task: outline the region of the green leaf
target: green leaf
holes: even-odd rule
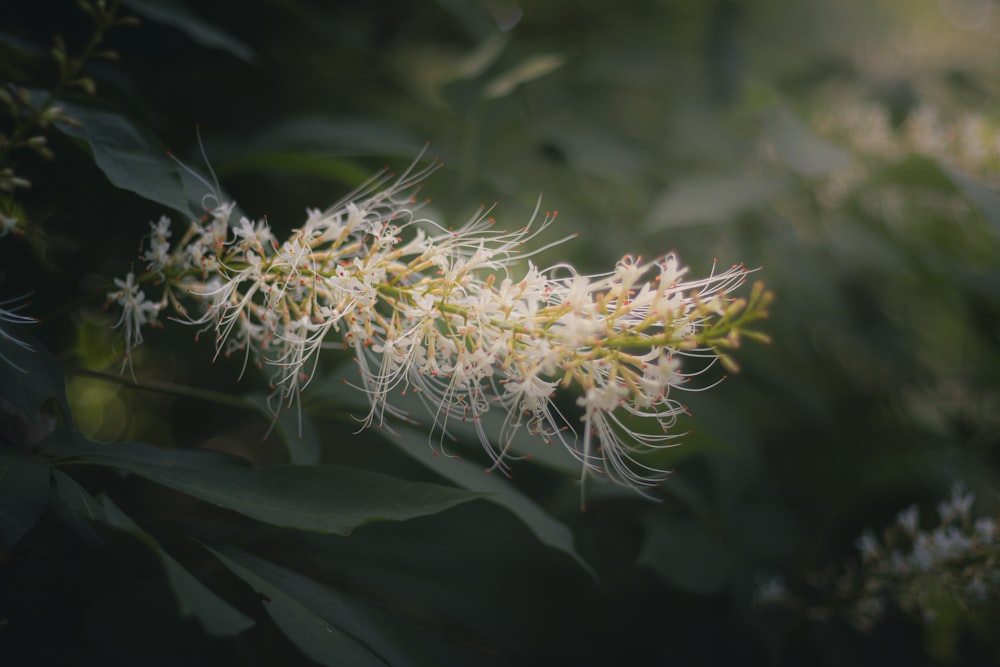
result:
[[[14,546],[37,522],[47,504],[49,493],[49,464],[42,458],[31,456],[25,456],[0,444],[0,550],[5,550]]]
[[[83,140],[89,145],[97,166],[115,186],[135,193],[144,198],[179,212],[187,217],[191,212],[178,166],[169,158],[165,151],[157,146],[142,132],[121,115],[71,102],[59,101],[69,115],[82,123],[79,128],[59,123],[58,128],[65,134]]]
[[[53,470],[57,493],[64,502],[65,507],[79,518],[100,522],[130,534],[151,550],[161,562],[176,597],[181,615],[197,619],[209,634],[220,636],[235,636],[252,626],[254,622],[209,589],[169,554],[155,538],[140,527],[109,498],[105,496],[98,500],[72,478],[59,470]]]
[[[692,518],[657,515],[650,522],[638,563],[647,566],[669,585],[679,589],[702,595],[712,594],[720,590],[728,577],[730,566],[728,554],[716,537],[708,532],[705,526]]]
[[[371,407],[362,403],[363,395],[354,387],[352,374],[356,372],[352,365],[345,365],[335,372],[310,386],[311,398],[319,404],[336,406],[346,414],[365,414]],[[580,466],[574,457],[559,443],[547,444],[539,437],[531,435],[527,428],[520,428],[507,445],[512,452],[520,457],[529,458],[535,463],[574,477],[580,473]],[[481,449],[480,432],[485,433],[496,448],[503,449],[497,445],[507,412],[495,409],[479,417],[477,421],[453,419],[447,423],[448,433],[454,438],[456,445],[477,451]],[[418,421],[430,417],[427,408],[416,392],[409,391],[393,397],[392,405]]]
[[[140,16],[153,22],[173,27],[181,31],[195,42],[203,46],[220,50],[248,63],[253,63],[257,56],[248,45],[217,27],[212,25],[190,12],[186,7],[171,0],[123,0],[126,6]]]
[[[947,175],[943,173],[941,165],[936,161],[925,156],[911,154],[899,160],[872,170],[866,182],[865,187],[905,185],[910,187],[917,186],[925,188],[951,190],[956,186]]]
[[[25,427],[33,432],[45,430],[42,407],[53,400],[65,421],[71,421],[71,412],[66,398],[64,377],[62,367],[46,346],[25,331],[19,330],[11,333],[28,346],[9,344],[0,335],[0,351],[9,361],[16,365],[16,369],[8,368],[7,363],[0,360],[0,397],[8,402],[21,416],[16,415],[0,403],[6,421],[13,419],[24,422]],[[24,437],[31,439],[31,433],[24,433]],[[0,434],[0,443],[4,435]]]
[[[227,567],[261,595],[268,613],[282,631],[310,658],[324,665],[364,665],[404,667],[421,663],[414,659],[414,649],[392,631],[390,620],[360,602],[315,580],[251,555],[229,551],[225,554],[207,547]]]
[[[328,465],[285,465],[256,468],[247,466],[221,465],[215,452],[188,453],[177,458],[172,450],[164,450],[161,457],[151,455],[152,447],[129,444],[106,446],[78,454],[75,460],[124,470],[213,504],[277,526],[344,535],[368,522],[388,520],[400,521],[436,513],[477,498],[481,495],[434,484],[408,482],[376,473]],[[209,465],[197,467],[189,465],[200,457]],[[187,460],[178,466],[173,459]]]
[[[591,123],[569,122],[564,118],[557,123],[545,123],[544,130],[546,137],[558,146],[565,156],[569,166],[576,173],[594,175],[612,180],[634,177],[638,178],[650,168],[646,146],[623,137],[612,128]]]
[[[1000,191],[974,178],[947,166],[941,165],[940,169],[965,197],[979,209],[997,237],[1000,238]]]
[[[459,79],[473,79],[485,73],[498,59],[509,43],[509,34],[503,32],[491,31],[479,44],[475,49],[459,58],[455,64],[454,71],[454,76]]]
[[[311,418],[304,412],[279,409],[276,415],[268,403],[268,396],[262,392],[256,392],[242,396],[246,401],[258,409],[263,415],[274,423],[274,429],[285,444],[289,452],[291,464],[314,464],[319,462],[321,457],[321,451],[318,437]]]
[[[805,177],[821,177],[843,169],[851,163],[851,158],[847,153],[815,136],[784,108],[778,107],[766,114],[763,123],[763,133],[774,149],[779,159],[791,170]]]
[[[249,462],[236,456],[209,449],[189,449],[161,447],[143,443],[98,444],[86,440],[81,434],[60,430],[42,444],[41,452],[54,458],[56,464],[88,462],[114,467],[116,462],[139,466],[144,465],[159,468],[236,469],[249,467]]]
[[[386,435],[388,439],[403,451],[435,472],[469,490],[485,495],[486,499],[508,510],[520,519],[542,543],[566,553],[592,576],[594,572],[575,549],[573,535],[569,527],[554,518],[535,502],[520,492],[500,474],[488,474],[482,467],[468,461],[431,455],[427,442],[428,433],[409,427],[397,427],[397,435]]]
[[[99,501],[71,477],[57,468],[53,468],[51,472],[55,485],[57,496],[64,504],[66,510],[81,518],[91,521],[106,521],[104,508]]]
[[[709,223],[725,223],[742,213],[760,206],[786,189],[788,184],[785,178],[770,174],[746,174],[681,181],[673,185],[654,202],[644,224],[646,231],[656,231]]]
[[[70,424],[72,417],[66,397],[66,386],[61,367],[46,347],[29,335],[22,334],[18,337],[30,347],[14,345],[9,348],[0,348],[9,362],[15,363],[18,368],[6,368],[7,362],[0,360],[0,367],[4,367],[0,375],[0,416],[5,428],[0,434],[0,443],[6,441],[23,449],[31,448],[52,429],[56,421],[42,409],[52,400],[58,408],[62,419]]]
[[[55,493],[49,497],[53,507],[62,520],[68,523],[86,546],[98,546],[104,543],[104,537],[94,528],[94,523],[103,522],[105,515],[103,506],[84,488],[71,477],[57,468],[51,469]]]
[[[152,550],[162,562],[169,581],[177,598],[182,616],[192,616],[198,620],[209,634],[220,636],[235,636],[254,625],[254,621],[240,612],[209,589],[166,552],[155,538],[141,528],[129,517],[116,506],[110,498],[104,497],[102,501],[104,513],[103,521],[109,525],[132,535]]]
[[[565,56],[555,53],[541,53],[530,56],[517,65],[497,77],[488,84],[482,94],[487,99],[494,99],[508,96],[521,85],[541,78],[561,67],[566,61]]]
[[[1000,191],[976,178],[925,156],[912,155],[872,173],[868,183],[869,187],[880,185],[902,185],[959,192],[979,210],[995,235],[1000,236]]]

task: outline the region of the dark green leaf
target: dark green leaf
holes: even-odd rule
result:
[[[486,472],[482,467],[467,461],[432,455],[427,443],[428,433],[409,427],[399,427],[397,436],[387,435],[389,439],[403,451],[437,473],[471,491],[484,494],[488,500],[502,506],[520,519],[536,536],[543,543],[567,554],[589,573],[593,574],[591,568],[576,551],[572,533],[568,526],[558,521],[532,500],[520,492],[499,473],[493,474]]]
[[[58,464],[87,462],[114,467],[118,464],[159,468],[233,469],[249,467],[249,463],[244,459],[211,449],[185,449],[161,447],[143,443],[99,444],[88,441],[80,435],[62,429],[42,444],[42,453],[55,458]]]
[[[209,634],[220,636],[234,636],[254,625],[252,621],[200,582],[166,551],[155,538],[140,527],[107,497],[95,498],[72,478],[59,470],[53,470],[57,493],[64,502],[64,507],[79,519],[98,521],[130,534],[151,550],[161,562],[175,594],[182,615],[196,618]]]
[[[78,120],[82,124],[79,128],[60,123],[59,128],[66,134],[84,140],[90,147],[96,164],[114,185],[188,216],[191,212],[178,167],[165,152],[123,116],[112,112],[93,108],[70,102],[60,102],[70,116]]]
[[[55,485],[57,495],[63,502],[66,510],[81,518],[91,521],[106,521],[105,511],[100,502],[70,476],[54,467],[51,472]]]
[[[0,399],[4,399],[19,413],[19,417],[1,403],[3,421],[7,423],[6,436],[12,436],[10,420],[24,421],[23,427],[32,432],[21,435],[31,441],[46,429],[42,407],[50,401],[54,401],[65,421],[71,421],[71,415],[65,392],[65,381],[61,366],[45,345],[23,329],[9,332],[25,345],[19,345],[5,339],[0,334],[0,351],[9,361],[0,360]],[[4,433],[0,431],[0,442],[2,442]],[[16,368],[8,367],[9,363],[15,364]]]
[[[384,667],[389,664],[376,653],[376,648],[382,648],[379,629],[363,616],[356,616],[341,596],[321,584],[258,559],[245,556],[230,556],[208,548],[223,564],[261,595],[267,611],[278,626],[307,656],[323,665],[338,667],[342,665]]]
[[[1000,238],[1000,191],[970,176],[949,167],[941,166],[942,171],[966,197],[979,209],[997,237]]]
[[[205,586],[162,548],[158,541],[140,527],[114,504],[109,497],[103,497],[102,502],[104,513],[102,520],[113,527],[129,533],[151,549],[161,561],[178,602],[182,616],[192,616],[200,622],[208,633],[218,636],[234,636],[251,627],[255,623]]]
[[[580,465],[565,448],[557,442],[547,443],[540,437],[531,435],[528,429],[521,427],[504,447],[499,444],[500,436],[507,413],[495,409],[479,417],[477,421],[450,420],[447,426],[449,434],[455,439],[457,445],[471,448],[477,451],[481,449],[480,435],[484,433],[497,451],[507,448],[515,455],[531,459],[532,464],[540,464],[569,476],[579,475]],[[394,397],[393,404],[420,420],[428,411],[415,392],[407,392],[407,396]],[[337,383],[331,387],[352,390],[348,384]]]
[[[495,30],[499,21],[492,12],[503,10],[509,7],[506,1],[489,4],[489,12],[485,3],[471,2],[464,0],[437,0],[436,4],[453,16],[456,21],[470,36],[478,38]]]
[[[767,174],[742,174],[733,176],[683,181],[675,184],[654,202],[644,224],[647,231],[655,231],[708,223],[727,223],[738,215],[763,205],[770,199],[784,190],[787,186],[786,180],[780,176]]]
[[[779,158],[789,169],[806,177],[821,177],[847,167],[851,162],[850,156],[840,149],[817,137],[804,127],[802,123],[785,109],[779,107],[774,109],[764,117],[763,131]]]
[[[880,168],[873,170],[867,182],[867,186],[918,186],[935,189],[949,190],[954,189],[955,185],[943,171],[938,162],[928,157],[917,155],[909,155],[902,159]]]
[[[212,25],[190,12],[186,7],[171,0],[125,0],[124,4],[141,17],[151,21],[176,28],[202,46],[221,50],[251,64],[256,57],[254,52],[248,45],[217,27]]]
[[[8,549],[15,545],[37,522],[47,504],[49,493],[49,466],[45,460],[37,457],[23,455],[9,448],[0,445],[0,550]]]
[[[371,472],[326,465],[290,465],[256,468],[227,464],[214,452],[187,452],[181,456],[174,455],[179,450],[165,450],[158,457],[153,447],[137,445],[111,445],[78,454],[76,460],[124,470],[216,505],[273,525],[345,535],[367,522],[385,520],[405,520],[436,513],[477,498],[479,494],[434,484],[414,483]],[[197,467],[192,464],[201,458],[208,465]]]
[[[606,127],[582,123],[568,123],[564,121],[545,128],[546,136],[556,143],[574,172],[581,174],[591,174],[604,178],[614,180],[644,173],[644,169],[648,168],[648,158],[644,153],[644,146],[636,142],[632,142]]]
[[[95,522],[104,521],[105,515],[103,506],[84,488],[71,477],[57,468],[53,468],[51,472],[54,485],[55,494],[49,497],[56,512],[63,521],[67,522],[86,546],[97,546],[104,543],[104,538],[94,527]]]
[[[308,415],[297,410],[289,410],[279,409],[276,415],[268,403],[268,396],[262,392],[251,393],[242,397],[259,410],[265,417],[273,422],[273,430],[286,445],[289,452],[291,464],[314,464],[320,462],[321,452],[318,437],[311,419]]]

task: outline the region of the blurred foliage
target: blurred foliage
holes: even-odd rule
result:
[[[33,295],[21,314],[40,318],[38,326],[0,322],[33,350],[0,341],[2,353],[30,371],[0,370],[0,650],[14,664],[425,664],[429,665],[594,664],[927,665],[1000,663],[994,609],[943,608],[932,633],[919,619],[892,613],[864,634],[837,616],[810,620],[753,605],[760,577],[780,572],[791,586],[856,555],[855,540],[866,529],[878,531],[911,503],[931,506],[958,480],[976,493],[975,515],[996,516],[1000,447],[1000,116],[998,8],[991,0],[608,2],[461,0],[382,2],[128,0],[117,10],[142,24],[97,29],[116,59],[86,57],[96,25],[68,0],[0,5],[0,80],[10,101],[0,119],[4,138],[43,135],[45,146],[4,144],[1,166],[31,184],[1,192],[6,238],[0,239],[0,298]],[[308,207],[328,205],[384,164],[401,168],[428,142],[446,166],[425,185],[435,215],[457,222],[494,200],[503,227],[527,221],[539,193],[560,213],[553,239],[575,230],[580,239],[546,254],[600,272],[626,253],[654,255],[674,248],[696,273],[739,262],[756,267],[777,296],[767,328],[774,344],[740,350],[741,372],[708,393],[690,393],[686,443],[660,462],[676,469],[655,503],[600,485],[582,515],[567,461],[540,452],[515,467],[513,480],[483,475],[473,447],[459,443],[461,462],[432,457],[419,430],[355,432],[362,400],[342,384],[348,358],[333,351],[303,401],[305,416],[272,425],[263,403],[264,381],[241,368],[174,328],[152,332],[133,360],[137,379],[119,375],[110,315],[100,311],[112,277],[127,272],[149,222],[167,210],[196,213],[198,191],[165,150],[200,166],[197,126],[218,176],[243,210],[287,232]],[[47,103],[63,110],[46,125],[30,115]]]

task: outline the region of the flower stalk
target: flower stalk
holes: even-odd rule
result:
[[[370,410],[362,422],[367,426],[386,426],[387,417],[407,418],[389,399],[394,391],[415,391],[433,417],[431,434],[447,435],[449,421],[477,422],[490,410],[500,410],[505,420],[497,438],[477,428],[493,469],[508,474],[509,446],[514,435],[523,428],[550,444],[559,442],[581,463],[581,480],[596,473],[640,489],[656,484],[666,474],[643,461],[647,452],[677,444],[672,428],[685,406],[670,394],[717,361],[732,371],[737,366],[728,353],[745,336],[765,341],[751,326],[766,315],[771,295],[758,283],[746,299],[729,296],[745,282],[749,271],[740,265],[691,281],[674,254],[647,260],[627,255],[607,274],[585,276],[566,263],[540,269],[531,258],[571,237],[529,251],[523,250],[556,220],[556,213],[541,215],[539,205],[526,226],[512,232],[497,230],[489,209],[482,209],[459,229],[448,229],[420,215],[415,195],[422,180],[441,165],[418,166],[417,160],[398,179],[382,173],[325,211],[309,210],[305,224],[280,243],[265,221],[232,220],[234,208],[211,183],[205,215],[171,246],[171,222],[165,217],[151,224],[144,277],[119,280],[108,298],[119,305],[127,355],[142,341],[141,330],[165,313],[213,335],[217,355],[243,354],[244,361],[270,370],[275,399],[290,407],[314,377],[321,349],[334,346],[353,350]],[[557,408],[552,399],[559,388],[575,390],[583,428]],[[146,297],[146,285],[162,291],[157,298]],[[684,369],[684,358],[694,359],[698,368]],[[659,428],[633,427],[651,421]]]

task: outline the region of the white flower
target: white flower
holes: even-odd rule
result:
[[[131,369],[131,351],[143,342],[142,327],[155,321],[162,305],[147,300],[145,294],[135,282],[134,272],[129,272],[124,280],[114,278],[114,284],[120,289],[108,293],[108,299],[116,303],[121,308],[121,316],[114,326],[123,328],[126,348],[122,368],[122,372],[127,367]]]
[[[858,539],[855,545],[861,553],[862,559],[866,561],[877,560],[881,552],[881,547],[870,530],[866,530]]]
[[[0,214],[0,239],[10,234],[17,235],[20,231],[18,224],[18,220],[16,217]]]
[[[268,224],[264,220],[253,222],[243,216],[237,226],[233,228],[233,232],[239,246],[248,252],[252,251],[263,254],[265,248],[272,248],[277,242]]]
[[[962,483],[958,482],[952,485],[952,494],[950,499],[939,504],[938,511],[941,518],[942,524],[949,524],[956,521],[960,521],[964,522],[968,520],[969,515],[974,498],[974,494],[966,491]]]
[[[150,273],[157,274],[162,277],[171,260],[170,251],[170,244],[168,240],[171,236],[170,226],[171,220],[166,216],[161,216],[157,222],[150,223],[151,231],[149,245],[149,249],[143,254],[143,258],[148,262],[147,269]]]
[[[897,516],[896,522],[899,527],[903,530],[905,534],[911,537],[915,536],[919,527],[919,511],[916,505],[912,505]]]
[[[997,525],[994,519],[990,517],[983,517],[976,520],[974,524],[974,528],[975,534],[982,543],[987,545],[992,544],[998,533]]]
[[[759,580],[754,595],[754,602],[759,605],[770,605],[783,603],[791,599],[791,594],[784,579],[781,575],[772,575]]]

